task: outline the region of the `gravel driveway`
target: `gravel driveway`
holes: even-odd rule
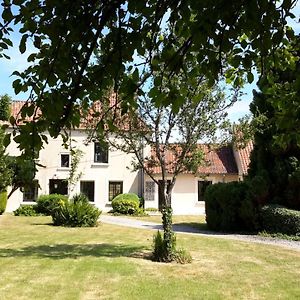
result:
[[[194,235],[208,236],[213,237],[244,241],[257,243],[274,245],[292,249],[300,251],[300,241],[292,241],[280,239],[270,238],[254,235],[230,234],[219,233],[211,231],[205,231],[197,229],[192,227],[179,225],[173,225],[173,229],[175,232]],[[124,217],[113,216],[107,215],[102,215],[99,220],[104,223],[135,228],[157,230],[162,229],[162,225],[152,222],[145,221],[141,220]]]

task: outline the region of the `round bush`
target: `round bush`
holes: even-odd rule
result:
[[[7,193],[6,191],[2,191],[1,193],[0,191],[0,215],[3,214],[6,208],[7,202]]]
[[[126,193],[128,194],[120,194],[113,199],[112,202],[112,207],[114,212],[122,214],[130,214],[130,215],[134,214],[139,211],[140,201],[139,202],[139,198],[136,194],[130,193]]]
[[[66,202],[68,199],[68,197],[64,195],[56,194],[51,194],[47,195],[41,195],[37,200],[37,202],[36,211],[41,214],[47,215],[51,215],[53,210],[57,207],[59,206],[59,202],[62,201]]]

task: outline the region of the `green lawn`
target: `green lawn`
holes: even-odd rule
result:
[[[199,237],[177,234],[178,244],[190,250],[193,257],[193,264],[185,265],[156,263],[147,259],[150,252],[153,232],[151,231],[114,226],[103,224],[96,228],[71,228],[55,227],[51,225],[51,217],[17,217],[6,215],[0,217],[0,299],[118,299],[300,299],[300,252],[278,247],[206,237]]]

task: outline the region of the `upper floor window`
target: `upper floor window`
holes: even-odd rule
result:
[[[70,155],[68,154],[61,154],[61,162],[60,167],[65,168],[69,168],[70,166]]]
[[[96,142],[94,144],[94,162],[99,163],[108,163],[108,145],[102,143]]]

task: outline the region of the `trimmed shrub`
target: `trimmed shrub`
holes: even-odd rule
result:
[[[3,214],[6,208],[7,202],[7,191],[3,191],[1,192],[0,193],[0,215]]]
[[[167,255],[166,247],[166,243],[160,231],[156,231],[158,232],[153,236],[153,248],[152,257],[154,261],[161,262],[168,262],[175,261],[178,263],[183,264],[190,263],[192,262],[192,258],[190,253],[186,250],[185,249],[181,249],[177,250],[176,247],[176,237],[174,233],[172,234],[171,243],[172,252],[171,250],[171,256]]]
[[[152,253],[154,262],[155,261],[162,261],[162,257],[164,257],[164,251],[165,253],[163,237],[160,231],[157,231],[157,233],[153,235],[153,251]]]
[[[14,215],[17,216],[37,216],[39,215],[36,210],[36,205],[23,205],[18,208],[18,209],[14,211]]]
[[[256,210],[250,197],[247,197],[248,188],[246,182],[231,182],[229,183],[219,183],[209,186],[206,190],[204,197],[205,201],[206,219],[209,230],[210,229],[218,231],[237,231],[248,230],[252,231],[256,229],[257,225],[256,214]]]
[[[121,194],[117,196],[112,200],[112,204],[113,212],[119,213],[122,214],[127,214],[131,215],[135,214],[140,211],[139,209],[140,203],[139,199],[137,195],[132,193],[127,193],[129,194]]]
[[[293,210],[277,205],[266,205],[261,209],[260,216],[260,220],[263,231],[264,230],[271,233],[280,233],[290,235],[295,235],[300,236],[300,211]]]
[[[57,207],[58,207],[60,202],[62,201],[66,202],[68,199],[68,197],[64,195],[56,194],[51,194],[47,195],[41,195],[37,200],[37,204],[36,209],[38,213],[46,215],[51,215],[53,210]]]
[[[77,227],[93,227],[97,226],[98,219],[101,213],[101,211],[93,205],[89,203],[88,198],[84,195],[76,195],[69,201],[60,200],[57,207],[53,209],[52,213],[52,217],[54,225],[58,226]]]

